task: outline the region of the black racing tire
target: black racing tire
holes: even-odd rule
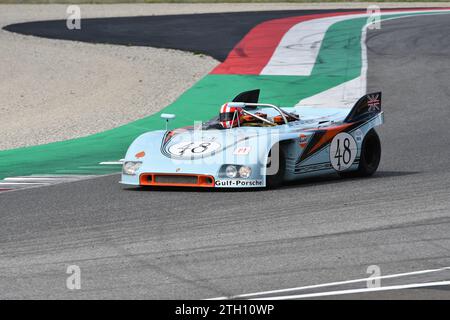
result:
[[[357,170],[349,172],[343,172],[339,173],[340,176],[345,178],[348,177],[368,177],[374,174],[378,168],[380,162],[381,156],[381,145],[379,137],[375,129],[371,129],[364,138],[361,149],[360,162]]]
[[[269,152],[268,156],[270,159],[272,151],[276,148],[279,148],[279,164],[277,173],[272,175],[266,175],[266,184],[267,188],[271,189],[275,189],[283,185],[285,172],[286,163],[284,154],[282,148],[281,149],[279,145],[275,145]],[[270,165],[267,165],[266,169],[270,168]],[[273,160],[271,160],[270,163],[271,165]]]

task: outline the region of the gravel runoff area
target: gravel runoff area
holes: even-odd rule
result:
[[[69,41],[53,40],[15,34],[0,29],[0,136],[0,150],[65,140],[107,130],[149,115],[168,105],[214,67],[218,62],[210,57],[172,50],[143,47],[130,47],[82,43]],[[107,5],[81,5],[83,18],[221,12],[268,10],[350,8],[368,6],[363,3],[302,4],[129,4]],[[0,28],[11,23],[65,18],[67,5],[0,5]],[[382,3],[381,7],[399,7],[450,6],[450,3]]]

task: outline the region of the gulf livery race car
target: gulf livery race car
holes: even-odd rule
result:
[[[197,122],[194,126],[170,130],[164,130],[148,132],[138,137],[130,146],[124,159],[121,183],[126,185],[143,186],[177,186],[223,188],[278,187],[284,182],[321,175],[336,173],[342,176],[370,176],[377,170],[381,155],[380,139],[374,128],[383,123],[383,113],[381,109],[381,92],[364,95],[351,109],[333,108],[299,107],[281,108],[270,104],[258,103],[259,89],[240,93],[233,101],[221,106],[217,117],[206,122]],[[176,115],[162,114],[167,122]]]

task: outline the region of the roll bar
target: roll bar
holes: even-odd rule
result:
[[[243,105],[247,106],[251,106],[256,107],[260,106],[265,107],[270,107],[278,111],[282,117],[286,125],[287,123],[288,125],[288,121],[285,115],[287,113],[280,108],[276,106],[271,104],[257,103],[246,103]],[[269,123],[275,125],[275,123],[263,118],[257,116],[248,112],[244,110],[244,112],[251,115],[256,118],[258,119]]]

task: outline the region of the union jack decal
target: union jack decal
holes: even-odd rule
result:
[[[369,109],[368,107],[369,112],[373,112],[380,111],[380,103],[381,105],[379,94],[376,94],[372,95],[368,95],[368,98],[367,96],[368,102],[367,102]]]

